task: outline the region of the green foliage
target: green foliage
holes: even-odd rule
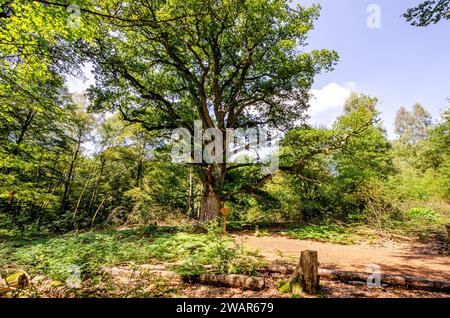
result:
[[[254,234],[255,237],[262,237],[269,236],[270,234],[268,230],[260,229],[258,228],[260,227],[256,227]]]
[[[290,283],[283,280],[281,280],[277,282],[276,286],[277,290],[281,292],[282,293],[289,293],[291,292],[291,288]]]
[[[36,240],[17,248],[13,248],[11,245],[6,243],[2,244],[1,266],[16,264],[23,266],[33,274],[45,274],[55,279],[64,281],[69,276],[68,267],[71,265],[79,265],[84,277],[92,277],[97,274],[101,266],[127,261],[139,262],[148,259],[150,242],[148,238],[132,237],[116,232],[112,232],[96,233],[88,232],[76,235],[70,234],[55,238]]]
[[[405,215],[410,221],[414,222],[418,222],[428,224],[433,224],[437,223],[440,219],[440,216],[433,209],[425,207],[417,207],[409,210],[405,213]]]
[[[213,267],[209,270],[221,273],[254,273],[263,263],[257,253],[247,250],[244,246],[234,243],[232,239],[221,233],[221,229],[210,227],[208,234],[168,233],[168,228],[145,227],[137,230],[117,231],[89,232],[78,234],[68,234],[54,238],[33,240],[29,242],[21,241],[7,241],[0,244],[0,267],[19,266],[33,274],[44,274],[61,281],[65,280],[69,274],[68,269],[71,264],[79,266],[84,278],[92,278],[100,273],[102,267],[126,262],[141,263],[154,260],[179,263],[173,267],[179,274],[194,275],[207,270],[207,265]]]
[[[435,24],[444,19],[450,19],[450,0],[426,0],[419,4],[418,6],[408,9],[404,16],[409,23],[414,26],[423,27],[427,26],[431,24]]]
[[[320,226],[312,225],[299,228],[293,229],[286,231],[282,231],[281,234],[288,237],[296,239],[307,240],[315,240],[324,242],[328,242],[340,244],[352,244],[354,241],[354,237],[349,230],[343,227],[338,226],[334,225],[322,225]]]
[[[210,226],[208,229],[208,234],[199,234],[195,235],[183,233],[179,233],[173,236],[164,236],[157,238],[150,249],[153,255],[161,261],[169,261],[182,260],[181,264],[175,266],[175,270],[179,273],[185,275],[197,275],[207,270],[206,265],[213,267],[210,270],[221,273],[241,273],[252,274],[263,264],[257,253],[247,250],[244,246],[240,246],[234,243],[233,240],[222,233],[223,230],[219,227]]]
[[[149,225],[139,236],[156,237],[161,249],[153,247],[162,260],[169,259],[179,243],[183,248],[177,252],[196,251],[185,265],[185,271],[193,271],[195,266],[212,262],[218,271],[236,271],[247,259],[237,257],[239,248],[230,246],[226,237],[220,235],[198,236],[198,241],[172,228],[152,227],[153,222],[169,224],[199,217],[203,189],[211,189],[232,208],[229,227],[239,229],[256,228],[255,236],[268,235],[262,228],[284,221],[323,224],[335,222],[366,224],[380,229],[396,222],[427,222],[407,215],[410,206],[425,206],[431,201],[448,202],[450,187],[449,111],[444,111],[441,120],[434,124],[425,108],[416,103],[410,112],[400,107],[396,120],[397,141],[388,141],[378,118],[376,98],[353,93],[345,103],[343,112],[330,128],[293,126],[303,120],[309,99],[309,91],[316,75],[332,69],[337,60],[337,52],[324,50],[305,51],[307,36],[319,15],[320,6],[293,6],[286,0],[228,1],[170,0],[149,4],[126,1],[79,0],[82,28],[69,28],[67,7],[25,0],[0,2],[0,224],[3,237],[20,235],[23,240],[37,233],[63,233],[73,230],[133,224]],[[193,120],[201,120],[204,128],[246,128],[261,125],[286,129],[280,153],[280,171],[272,175],[262,175],[259,166],[229,166],[221,170],[215,165],[177,165],[171,162],[167,129],[179,127],[192,128]],[[82,94],[70,95],[64,85],[66,74],[77,74],[77,67],[88,59],[93,63],[97,81],[86,97]],[[430,0],[407,12],[407,18],[421,25],[439,21],[449,2]]]

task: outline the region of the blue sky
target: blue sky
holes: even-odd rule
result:
[[[313,92],[317,97],[312,102],[311,114],[314,123],[327,125],[341,112],[343,99],[352,90],[379,98],[378,110],[390,137],[394,137],[393,126],[396,111],[401,106],[411,108],[414,103],[419,102],[428,109],[435,119],[439,117],[441,110],[450,104],[446,99],[450,97],[450,22],[446,21],[424,28],[411,27],[401,16],[407,9],[421,2],[416,0],[301,0],[296,2],[305,5],[320,3],[322,7],[321,15],[309,37],[309,49],[327,48],[336,50],[341,57],[335,71],[317,76]],[[381,25],[379,29],[371,29],[367,27],[367,20],[371,13],[367,13],[367,7],[372,4],[377,4],[380,9]]]
[[[446,21],[424,28],[411,27],[401,16],[408,8],[420,3],[419,0],[296,0],[304,5],[320,3],[322,7],[321,15],[309,37],[307,50],[324,48],[336,50],[341,57],[335,71],[318,76],[312,90],[315,97],[311,102],[311,122],[317,125],[329,125],[341,112],[344,101],[352,90],[379,98],[378,108],[390,138],[394,138],[393,125],[396,112],[401,105],[410,108],[417,101],[427,108],[435,119],[439,117],[441,110],[449,105],[446,99],[450,97],[450,22]],[[380,9],[380,29],[371,29],[367,27],[367,20],[371,13],[366,12],[370,4],[377,4]],[[88,80],[84,82],[79,79],[70,79],[68,83],[70,91],[81,91],[93,83],[89,65],[85,69]]]

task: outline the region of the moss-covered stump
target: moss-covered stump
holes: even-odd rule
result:
[[[316,251],[302,251],[301,254],[299,263],[291,276],[287,287],[291,293],[299,295],[303,293],[312,294],[317,294],[319,291],[318,256]]]

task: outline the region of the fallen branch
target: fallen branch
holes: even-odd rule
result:
[[[216,286],[239,288],[246,290],[250,290],[259,291],[265,288],[265,281],[263,277],[248,276],[244,275],[228,274],[216,274],[204,273],[197,276],[191,277],[183,277],[185,281],[188,281],[192,283],[197,283]]]
[[[438,280],[405,275],[391,275],[381,274],[381,284],[385,286],[399,287],[409,289],[414,289],[450,293],[450,281],[446,280]],[[372,273],[345,271],[324,269],[319,269],[319,276],[334,280],[337,280],[346,283],[353,281],[366,282],[373,275]],[[260,272],[279,273],[289,275],[293,273],[295,269],[295,266],[289,265],[275,265],[262,268]]]
[[[22,271],[23,272],[18,272],[11,275],[10,275],[4,279],[3,280],[0,276],[0,295],[3,294],[27,287],[28,285],[29,287],[29,277],[26,273]]]
[[[151,273],[160,276],[164,277],[171,278],[178,276],[175,272],[166,270],[166,266],[161,265],[142,264],[144,265],[140,265],[133,267],[103,267],[101,271],[114,277],[120,276],[131,277],[138,277],[145,273]]]
[[[381,274],[381,284],[389,286],[400,287],[410,289],[415,289],[450,293],[450,281],[430,279],[406,275],[405,276],[397,275],[387,275]],[[364,273],[344,271],[330,270],[323,269],[318,271],[321,277],[326,277],[344,282],[357,281],[366,282],[374,275],[371,273]]]

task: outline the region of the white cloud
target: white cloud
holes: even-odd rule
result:
[[[357,85],[353,82],[345,82],[342,86],[334,82],[319,89],[315,89],[311,90],[312,97],[310,101],[311,106],[308,111],[308,113],[311,117],[310,124],[322,126],[329,126],[340,113],[346,100],[352,91],[357,91]]]

